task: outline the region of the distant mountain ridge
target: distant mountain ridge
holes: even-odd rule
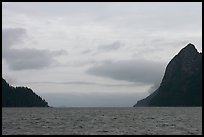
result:
[[[34,93],[30,88],[24,87],[14,87],[10,86],[2,77],[2,107],[49,107],[47,102],[39,96]]]
[[[189,43],[187,46],[182,49],[181,50],[169,63],[166,68],[165,73],[159,88],[154,92],[146,98],[139,101],[134,105],[134,107],[139,106],[202,106],[202,53],[198,52],[193,44]]]

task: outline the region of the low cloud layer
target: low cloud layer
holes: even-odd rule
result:
[[[110,87],[130,87],[143,86],[143,84],[135,83],[119,84],[109,84],[101,83],[93,82],[81,81],[77,81],[61,82],[54,82],[48,81],[44,81],[42,82],[30,82],[28,83],[35,84],[56,84],[71,85],[81,85],[79,86],[84,85],[89,85],[93,86],[93,85],[97,86]]]
[[[149,88],[148,93],[152,94],[154,92],[159,88],[161,81],[157,83],[156,83]]]
[[[2,56],[3,58],[12,70],[16,70],[33,69],[40,69],[49,66],[54,63],[57,62],[54,58],[56,56],[61,55],[67,53],[61,50],[57,51],[42,50],[27,48],[15,49],[11,47],[15,45],[16,44],[22,44],[25,37],[27,36],[26,31],[25,29],[19,28],[11,28],[9,29],[3,29],[2,32],[3,42],[2,40],[3,45],[2,46],[3,52]]]
[[[104,65],[95,66],[87,70],[87,73],[93,75],[98,76],[105,77],[117,80],[124,80],[126,81],[139,83],[152,84],[158,83],[161,79],[163,75],[165,67],[165,64],[157,62],[155,62],[144,60],[126,60],[122,61],[106,63],[102,64]]]

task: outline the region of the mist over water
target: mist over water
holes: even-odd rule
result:
[[[146,107],[126,108],[128,107],[120,108],[91,108],[85,107],[87,108],[2,108],[2,135],[8,135],[12,134],[17,135],[22,135],[26,134],[28,135],[35,134],[39,135],[43,134],[52,135],[76,135],[74,134],[83,135],[126,135],[154,135],[156,134],[161,135],[165,134],[182,135],[182,134],[189,135],[193,134],[198,135],[202,135],[202,107]]]

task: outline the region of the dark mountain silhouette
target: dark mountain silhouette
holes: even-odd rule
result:
[[[47,102],[39,96],[34,93],[30,88],[24,87],[14,87],[10,86],[2,77],[2,107],[49,107]]]
[[[199,53],[196,49],[194,45],[190,43],[179,52],[169,63],[166,68],[165,73],[159,88],[154,92],[146,98],[139,101],[134,106],[134,107],[139,106],[202,106],[202,53]]]

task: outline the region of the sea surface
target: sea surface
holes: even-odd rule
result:
[[[190,134],[201,135],[202,133],[202,107],[138,107],[134,108],[2,108],[2,135],[8,135],[12,134],[17,135],[57,135],[157,135],[171,135],[169,134],[178,135],[192,135]]]

